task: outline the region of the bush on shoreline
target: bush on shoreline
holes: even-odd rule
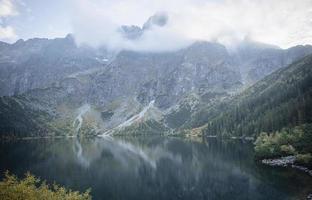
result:
[[[307,153],[309,154],[299,154],[296,156],[296,160],[295,163],[299,165],[305,166],[311,169],[312,167],[312,157],[311,153]]]
[[[19,199],[27,200],[43,200],[41,199],[50,200],[91,200],[90,189],[83,193],[76,191],[72,191],[58,185],[54,184],[51,186],[46,184],[45,181],[42,181],[29,173],[26,174],[24,179],[18,179],[17,177],[6,172],[4,179],[0,183],[0,200],[21,200]]]
[[[293,128],[285,129],[272,133],[266,133],[264,132],[259,135],[255,142],[255,151],[257,159],[270,158],[275,158],[283,156],[295,155],[297,162],[305,166],[312,166],[312,124],[302,124],[304,125],[297,126]]]

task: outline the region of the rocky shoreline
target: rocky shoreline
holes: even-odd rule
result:
[[[299,170],[309,174],[311,177],[312,175],[312,170],[311,170],[306,167],[300,166],[295,164],[296,158],[295,156],[285,156],[287,157],[283,157],[275,159],[264,159],[261,161],[262,163],[263,164],[271,166],[287,167],[291,167]]]
[[[287,157],[283,157],[274,159],[264,159],[261,161],[262,163],[263,164],[271,166],[275,166],[286,167],[294,164],[296,159],[295,156],[285,156]]]
[[[295,164],[296,158],[295,156],[285,156],[287,157],[283,157],[275,159],[264,159],[260,162],[263,164],[271,166],[286,167],[290,167],[296,169],[297,169],[306,173],[311,176],[312,176],[312,170],[305,167],[301,166]],[[312,193],[307,196],[306,200],[312,200]]]

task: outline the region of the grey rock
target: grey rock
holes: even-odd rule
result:
[[[154,27],[161,27],[166,25],[168,21],[169,17],[168,17],[167,13],[163,12],[158,12],[152,16],[144,23],[142,27],[134,25],[124,25],[120,27],[119,31],[123,37],[128,39],[131,40],[139,39],[144,33],[145,31],[150,30]]]
[[[126,39],[132,40],[140,38],[144,32],[142,28],[141,30],[141,27],[132,25],[130,26],[123,25],[122,27],[121,25],[120,31],[123,37],[128,38]]]
[[[100,49],[96,51],[93,49],[85,47],[77,47],[72,36],[70,34],[65,38],[60,38],[51,40],[45,39],[31,39],[26,41],[20,40],[11,45],[0,45],[0,96],[21,94],[31,89],[48,87],[52,84],[65,78],[75,73],[92,69],[101,68],[106,65],[105,61],[98,59],[101,57],[109,57],[108,53]]]
[[[284,167],[293,165],[296,159],[295,156],[286,156],[288,157],[284,157],[276,159],[263,159],[261,162],[264,164],[272,166],[279,166]]]
[[[297,46],[287,49],[282,49],[275,46],[259,43],[247,40],[241,43],[234,54],[232,55],[238,64],[244,83],[248,85],[252,84],[268,75],[273,72],[294,62],[312,53],[312,45],[307,45],[303,46],[301,45]]]
[[[283,157],[275,159],[263,159],[261,162],[266,165],[272,166],[285,167],[290,167],[296,169],[297,169],[306,173],[311,176],[312,176],[312,170],[309,169],[309,168],[301,166],[295,164],[296,160],[296,157],[294,156],[285,156],[287,157]]]

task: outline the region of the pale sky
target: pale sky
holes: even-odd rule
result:
[[[194,40],[216,41],[228,45],[234,44],[247,37],[255,41],[277,45],[284,48],[300,44],[312,44],[312,0],[52,0],[0,0],[0,41],[15,42],[18,38],[27,39],[35,37],[51,38],[63,37],[69,33],[73,33],[78,43],[85,43],[93,46],[106,45],[112,48],[124,48],[140,50],[169,50],[181,47]],[[164,27],[159,27],[145,33],[141,39],[134,42],[123,39],[118,33],[117,28],[124,24],[142,25],[153,13],[160,12],[168,12],[169,18],[168,24]]]

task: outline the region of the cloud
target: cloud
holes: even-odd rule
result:
[[[12,1],[13,0],[0,0],[0,17],[5,17],[17,15],[18,13]]]
[[[37,37],[59,37],[70,31],[75,35],[77,43],[81,44],[85,43],[95,47],[104,45],[112,49],[127,49],[141,51],[169,51],[178,49],[188,45],[195,40],[217,41],[228,46],[234,45],[247,37],[256,41],[280,46],[284,48],[300,44],[312,44],[312,0],[201,0],[91,0],[59,0],[47,2],[27,0],[0,0],[0,39],[7,41],[12,41],[19,36],[26,38]],[[135,40],[129,40],[122,36],[119,29],[121,25],[136,25],[142,27],[148,18],[158,12],[166,12],[168,16],[168,22],[164,27],[156,26],[149,30],[145,31],[141,37]],[[30,22],[30,10],[32,19]]]
[[[73,28],[76,38],[79,43],[86,43],[94,46],[105,45],[111,48],[125,48],[125,49],[158,51],[171,50],[183,47],[193,40],[203,40],[216,41],[228,45],[232,45],[242,40],[247,37],[256,41],[278,45],[284,48],[298,44],[312,43],[312,0],[302,0],[298,1],[290,0],[181,0],[113,0],[102,1],[98,0],[89,1],[85,0],[75,0],[73,16]],[[145,33],[140,40],[130,41],[123,38],[117,31],[120,26],[126,24],[142,25],[148,17],[159,11],[164,11],[168,13],[169,17],[169,23],[163,27],[159,27]]]
[[[137,25],[142,26],[151,15],[155,14],[159,10],[153,6],[149,9],[143,9],[144,5],[140,5],[134,1],[125,1],[119,0],[102,2],[104,1],[92,1],[80,0],[73,10],[73,18],[72,22],[73,26],[73,31],[77,42],[80,44],[84,43],[95,47],[103,45],[111,49],[127,49],[139,51],[171,51],[182,47],[188,45],[190,40],[187,38],[179,36],[172,26],[172,24],[169,15],[169,23],[165,26],[156,26],[143,32],[145,33],[137,40],[129,40],[122,36],[120,32],[120,26],[125,25]],[[147,7],[147,1],[143,2]]]
[[[11,0],[0,0],[0,21],[1,19],[0,28],[0,40],[6,41],[8,42],[12,42],[16,40],[18,38],[13,27],[8,25],[6,25],[2,22],[7,18],[13,16],[18,15],[18,12],[16,8]]]
[[[17,39],[17,36],[14,29],[12,27],[8,26],[4,27],[0,27],[0,40],[11,41],[13,42],[14,41]]]

